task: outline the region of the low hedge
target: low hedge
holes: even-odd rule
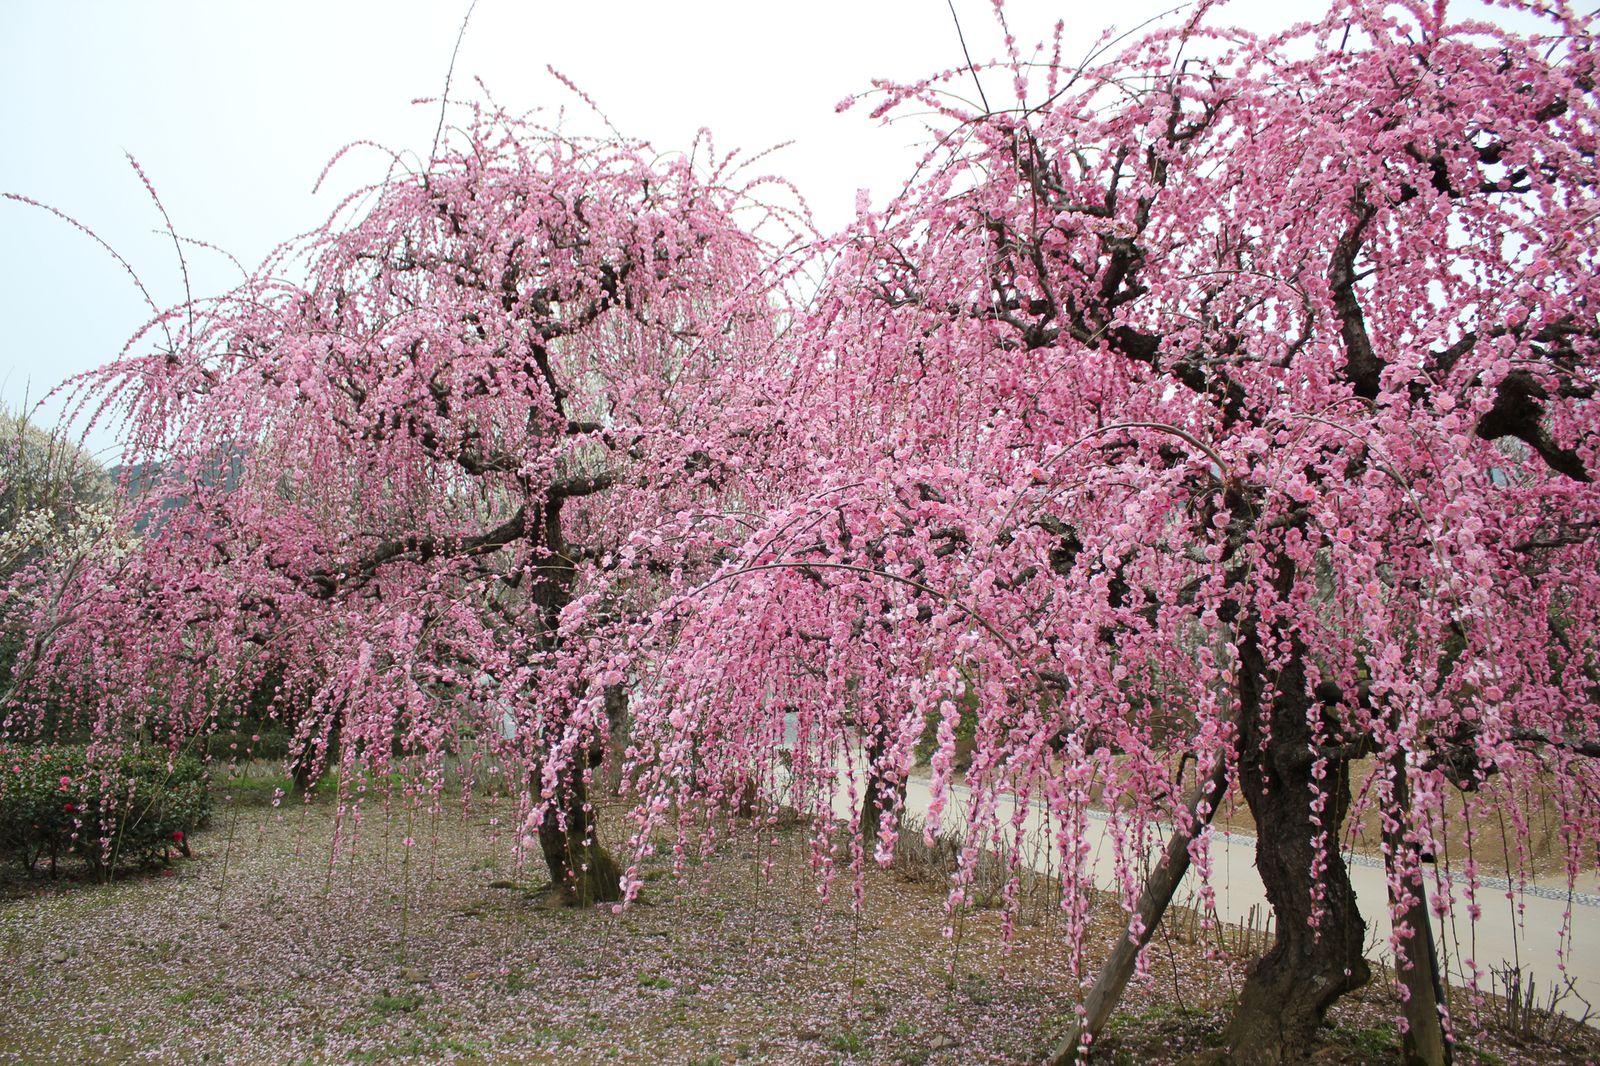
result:
[[[187,838],[207,821],[210,811],[210,794],[203,763],[191,755],[175,755],[163,749],[134,749],[92,762],[84,745],[0,745],[0,854],[31,871],[41,859],[49,858],[53,869],[60,858],[80,857],[101,877],[110,877],[121,869],[167,858],[173,850],[188,854]]]

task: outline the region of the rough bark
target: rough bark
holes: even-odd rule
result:
[[[607,687],[605,691],[605,706],[609,729],[606,768],[606,782],[611,795],[621,795],[624,790],[625,757],[632,726],[628,690],[625,685],[618,684]]]
[[[564,905],[580,907],[621,900],[621,868],[597,840],[595,811],[590,803],[585,775],[604,761],[603,737],[585,756],[576,757],[562,779],[539,827],[540,847],[551,877],[552,889]],[[561,639],[559,625],[562,610],[571,602],[574,569],[561,526],[561,496],[552,494],[539,513],[538,537],[545,558],[535,569],[529,595],[542,623],[545,643],[553,649]],[[607,692],[607,712],[616,708],[615,696]],[[619,690],[618,695],[625,701],[625,691]],[[537,788],[538,775],[532,778]]]
[[[587,789],[580,772],[574,769],[571,781],[564,783],[562,802],[551,804],[540,825],[539,838],[542,853],[551,874],[552,890],[564,905],[576,907],[619,901],[622,897],[620,885],[621,869],[606,849],[598,842],[593,808],[588,804]]]
[[[1278,1066],[1307,1060],[1326,1011],[1339,997],[1366,984],[1371,974],[1364,956],[1365,926],[1336,840],[1351,803],[1348,755],[1324,750],[1325,773],[1320,781],[1312,774],[1317,758],[1311,721],[1314,705],[1304,680],[1303,651],[1292,638],[1286,663],[1276,671],[1266,662],[1255,625],[1241,626],[1239,770],[1241,790],[1257,824],[1256,864],[1276,920],[1276,943],[1251,968],[1225,1038],[1236,1066]],[[1322,800],[1320,824],[1314,818],[1314,804]],[[1280,572],[1281,584],[1290,584],[1293,574]]]

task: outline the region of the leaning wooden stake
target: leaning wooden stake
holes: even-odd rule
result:
[[[1413,931],[1404,949],[1406,959],[1396,959],[1396,975],[1407,993],[1403,1011],[1408,1027],[1403,1039],[1402,1054],[1406,1066],[1453,1066],[1453,1045],[1444,1025],[1443,988],[1429,912],[1426,889],[1420,868],[1417,844],[1405,836],[1403,828],[1384,833],[1388,890],[1391,908],[1401,907],[1396,881],[1404,877],[1409,898],[1395,919]],[[1411,800],[1403,755],[1395,757],[1395,803],[1400,816],[1409,810]],[[1404,823],[1397,815],[1396,824],[1403,827]],[[1407,861],[1399,868],[1403,854]]]
[[[1162,860],[1146,882],[1136,908],[1140,932],[1135,935],[1131,921],[1128,934],[1121,938],[1103,967],[1086,1001],[1083,1019],[1055,1049],[1049,1061],[1050,1066],[1068,1066],[1077,1061],[1081,1049],[1092,1042],[1112,1015],[1135,969],[1138,955],[1154,934],[1190,864],[1189,844],[1210,822],[1230,780],[1226,759],[1220,758],[1211,774],[1197,785],[1187,799],[1188,831],[1176,827],[1167,843]]]

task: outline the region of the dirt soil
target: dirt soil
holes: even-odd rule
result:
[[[0,1063],[426,1063],[595,1064],[1031,1063],[1040,1061],[1067,1025],[1079,993],[1048,884],[1025,891],[1016,938],[1003,946],[999,911],[980,908],[961,914],[947,937],[943,872],[910,860],[869,874],[863,910],[852,914],[847,878],[823,901],[809,866],[809,834],[791,825],[762,842],[740,835],[672,877],[668,859],[648,865],[642,901],[623,913],[550,909],[538,891],[539,867],[513,868],[483,809],[409,815],[371,800],[334,848],[335,804],[326,798],[305,806],[226,808],[193,842],[194,859],[110,885],[10,871],[0,883]],[[1206,931],[1182,921],[1153,944],[1148,978],[1131,988],[1094,1061],[1160,1066],[1215,1044],[1248,956],[1261,946],[1240,930]],[[1600,1033],[1560,1020],[1512,1032],[1468,1026],[1497,1017],[1493,1003],[1461,993],[1454,1011],[1464,1022],[1458,1063],[1580,1063],[1600,1060]],[[1381,979],[1334,1010],[1319,1063],[1398,1063],[1394,993]],[[1098,900],[1087,976],[1119,934],[1116,906]],[[607,809],[601,824],[618,829],[622,811]]]

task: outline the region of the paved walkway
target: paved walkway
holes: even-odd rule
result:
[[[1464,899],[1465,882],[1457,881],[1456,913],[1435,928],[1442,938],[1453,983],[1465,984],[1464,959],[1477,960],[1487,989],[1488,969],[1518,962],[1525,980],[1531,976],[1541,1005],[1551,987],[1561,987],[1570,976],[1575,993],[1600,1012],[1600,885],[1591,876],[1570,896],[1564,885],[1537,884],[1513,885],[1504,879],[1481,877],[1476,897],[1483,911],[1478,923],[1469,922]],[[1213,887],[1218,918],[1225,923],[1244,924],[1254,916],[1258,927],[1270,911],[1254,862],[1255,836],[1218,830],[1212,840]],[[1387,962],[1392,959],[1388,943],[1391,932],[1382,857],[1347,853],[1351,877],[1368,931],[1370,957]],[[1025,852],[1032,869],[1059,869],[1060,861],[1042,804],[1034,802],[1024,818]],[[1097,812],[1091,819],[1093,870],[1097,888],[1115,890],[1113,844],[1104,831],[1106,816]],[[963,786],[954,786],[940,821],[945,832],[960,831],[970,793]],[[915,818],[925,818],[931,799],[926,780],[914,779],[908,785],[906,811]],[[1199,880],[1192,869],[1179,887],[1176,902],[1198,897]],[[1568,1015],[1583,1016],[1587,1005],[1570,995],[1557,1006]],[[1562,974],[1561,959],[1564,913],[1571,911],[1570,941]],[[834,804],[842,815],[848,810],[842,790]]]

